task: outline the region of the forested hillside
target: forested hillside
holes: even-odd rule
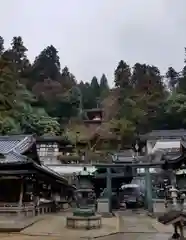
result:
[[[85,82],[78,79],[71,73],[67,66],[61,66],[57,50],[53,45],[47,46],[35,58],[32,64],[27,57],[27,49],[21,37],[13,37],[11,45],[9,49],[4,49],[4,42],[3,37],[0,37],[0,130],[1,134],[30,133],[35,133],[39,135],[47,134],[60,135],[65,134],[66,128],[70,120],[81,121],[84,113],[83,109],[95,108],[98,106],[104,108],[107,124],[107,128],[113,129],[117,129],[122,138],[130,137],[137,133],[146,132],[152,129],[173,129],[186,127],[186,63],[183,58],[183,68],[180,73],[171,66],[168,68],[167,73],[163,76],[157,66],[137,62],[134,66],[129,66],[126,59],[122,60],[118,59],[118,65],[113,73],[115,86],[113,89],[109,89],[108,80],[104,73],[100,80],[95,76]]]

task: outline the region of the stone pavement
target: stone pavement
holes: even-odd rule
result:
[[[172,233],[173,231],[173,227],[171,226],[165,226],[160,223],[155,219],[144,215],[123,216],[119,215],[119,232],[126,233]]]
[[[137,233],[121,233],[123,234],[118,234],[114,236],[115,235],[111,236],[103,237],[99,238],[99,240],[166,240],[170,239],[170,235],[166,234],[159,233],[155,234],[149,234],[145,233],[141,234]]]
[[[46,218],[27,228],[20,233],[22,234],[32,236],[56,236],[54,237],[62,236],[66,239],[70,239],[87,238],[95,238],[95,237],[107,235],[115,233],[119,231],[119,220],[117,217],[109,218],[103,218],[102,221],[102,228],[98,229],[88,230],[76,230],[68,229],[65,227],[66,223],[66,219],[64,216],[60,215],[51,215]]]
[[[14,232],[19,232],[26,227],[27,227],[38,221],[39,221],[45,217],[46,219],[46,216],[40,215],[41,216],[30,217],[26,218],[26,219],[22,217],[16,216],[17,217],[7,216],[6,217],[0,216],[0,232],[5,232],[9,231]]]
[[[145,215],[134,215],[136,214],[126,216],[119,213],[117,217],[109,218],[103,218],[103,228],[96,230],[71,230],[65,228],[65,216],[61,214],[60,215],[49,215],[37,222],[31,226],[25,229],[19,234],[0,234],[1,240],[58,240],[60,239],[77,240],[82,238],[87,239],[99,238],[101,240],[120,240],[124,239],[137,240],[146,240],[144,239],[153,240],[161,240],[168,239],[172,235],[173,229],[171,226],[166,227],[162,225],[155,220]]]
[[[49,236],[51,237],[41,236],[29,236],[17,234],[9,234],[8,236],[8,234],[5,236],[1,236],[1,233],[0,236],[1,240],[62,240],[62,237],[57,237],[51,236],[53,237]],[[72,239],[67,239],[70,240]]]

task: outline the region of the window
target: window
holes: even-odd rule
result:
[[[37,147],[38,153],[40,157],[46,157],[57,156],[58,152],[59,152],[58,145],[56,144],[42,144],[38,146]]]

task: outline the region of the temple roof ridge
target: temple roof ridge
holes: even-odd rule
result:
[[[4,155],[8,154],[12,152],[16,152],[21,154],[22,153],[26,151],[34,141],[33,135],[14,135],[10,136],[0,136],[0,153]]]
[[[27,162],[30,160],[25,156],[22,154],[27,151],[33,144],[35,141],[33,135],[14,135],[10,136],[10,135],[8,136],[0,136],[0,154],[4,156],[3,157],[1,161],[1,163],[14,162]]]

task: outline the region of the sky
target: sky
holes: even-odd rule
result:
[[[186,0],[81,0],[2,0],[0,17],[1,31],[0,35],[4,38],[6,48],[10,45],[11,39],[15,36],[22,36],[25,45],[28,49],[28,57],[32,62],[42,49],[51,44],[55,46],[59,52],[60,59],[62,68],[67,65],[78,81],[90,81],[94,75],[100,78],[103,73],[105,73],[111,85],[113,82],[113,73],[119,61],[123,60],[132,66],[137,62],[157,65],[164,74],[169,66],[173,66],[176,70],[180,71],[183,66],[184,56],[184,47],[186,47]]]

